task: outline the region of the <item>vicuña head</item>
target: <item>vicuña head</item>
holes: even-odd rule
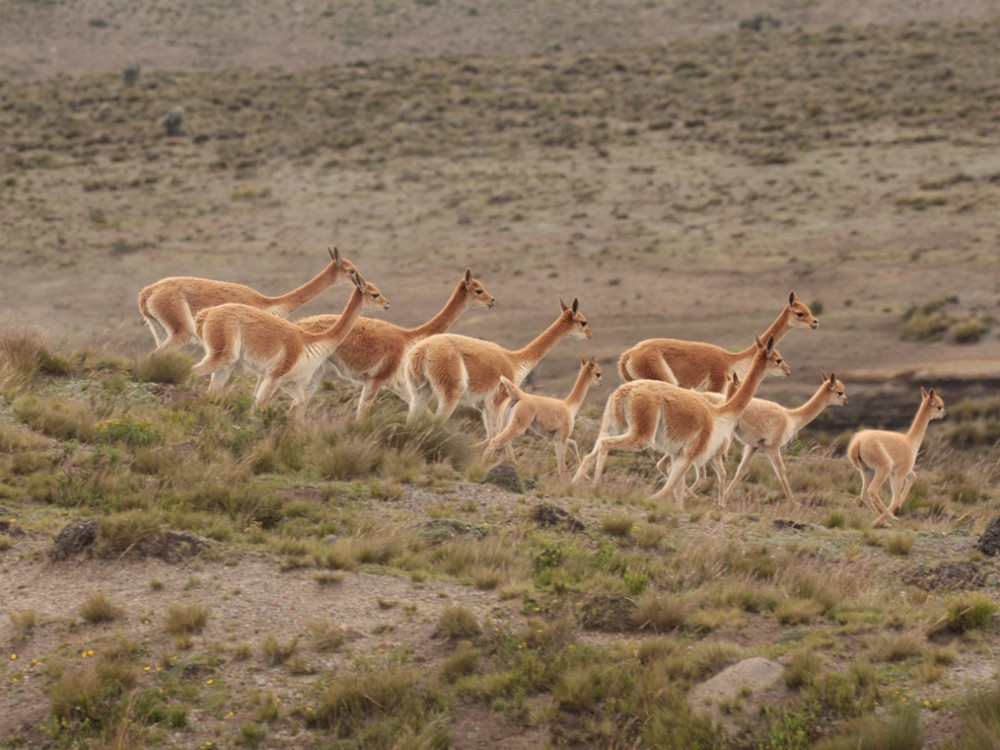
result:
[[[792,291],[789,296],[788,309],[790,313],[788,320],[790,327],[806,328],[817,329],[820,321],[814,317],[808,306],[798,300],[794,291]]]

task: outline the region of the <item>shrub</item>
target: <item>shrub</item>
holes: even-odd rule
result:
[[[139,63],[133,61],[126,64],[122,71],[122,81],[124,85],[131,86],[138,82],[141,71],[141,67]]]
[[[79,609],[80,616],[89,623],[94,624],[109,622],[121,617],[122,609],[114,604],[104,591],[99,590],[91,593]]]
[[[440,628],[451,638],[468,638],[480,634],[481,628],[474,612],[467,607],[460,605],[452,605],[443,610],[438,621]]]
[[[991,621],[992,616],[997,610],[997,604],[986,594],[975,592],[969,592],[961,595],[949,603],[946,621],[948,628],[954,632],[961,633],[976,629],[985,628]]]
[[[186,355],[175,351],[167,351],[156,354],[152,354],[136,363],[133,368],[133,377],[140,382],[167,384],[179,384],[185,382],[191,373],[192,360]]]
[[[175,635],[183,635],[201,632],[209,618],[209,611],[207,607],[193,603],[182,604],[176,603],[169,605],[165,620],[165,626],[168,632]]]
[[[185,116],[185,112],[183,107],[178,106],[168,111],[161,120],[160,123],[168,137],[179,136],[182,132]]]

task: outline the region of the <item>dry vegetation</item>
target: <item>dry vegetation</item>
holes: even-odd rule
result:
[[[985,747],[998,743],[996,564],[975,543],[998,510],[998,309],[1000,26],[980,20],[814,27],[747,9],[726,29],[660,44],[642,35],[583,33],[590,8],[550,46],[518,36],[517,56],[462,40],[461,52],[406,46],[421,7],[453,17],[461,9],[443,1],[378,5],[366,26],[359,7],[330,2],[327,9],[370,46],[391,38],[391,56],[359,52],[350,62],[319,66],[308,43],[299,64],[267,69],[214,62],[215,68],[85,65],[81,74],[26,75],[0,82],[4,330],[0,331],[0,642],[0,747],[736,747]],[[581,296],[595,339],[556,347],[533,378],[545,394],[565,393],[581,355],[596,354],[608,374],[620,352],[644,336],[683,335],[743,348],[795,288],[823,323],[781,342],[794,374],[760,394],[791,405],[813,390],[819,369],[836,370],[852,401],[819,417],[786,450],[789,479],[802,507],[788,505],[767,463],[756,462],[724,512],[711,508],[712,486],[683,513],[645,500],[658,478],[650,455],[613,456],[599,491],[560,485],[549,443],[518,440],[520,493],[482,482],[490,468],[473,448],[482,428],[471,413],[405,425],[405,406],[386,394],[363,420],[353,420],[355,390],[330,383],[297,425],[282,402],[254,412],[247,380],[212,398],[190,374],[191,352],[146,358],[153,343],[134,310],[137,289],[161,276],[188,273],[243,281],[271,294],[289,290],[319,270],[334,243],[393,300],[393,322],[415,326],[432,316],[468,264],[499,301],[493,312],[470,311],[453,330],[516,345],[548,322],[557,295]],[[856,426],[905,425],[918,403],[919,384],[939,387],[951,417],[931,427],[900,523],[874,531],[843,449]],[[743,691],[702,714],[688,698],[705,679],[752,655],[778,660],[783,678],[764,694]],[[129,33],[133,11],[109,3],[94,12],[86,34]],[[589,449],[607,387],[592,391],[574,436]],[[59,3],[29,2],[3,13],[22,24]],[[688,6],[645,3],[644,8],[693,25]],[[344,292],[335,288],[301,313],[340,309]]]

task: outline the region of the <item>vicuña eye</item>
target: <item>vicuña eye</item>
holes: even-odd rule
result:
[[[804,313],[799,311],[797,312],[796,313],[797,317],[801,318],[804,317]]]

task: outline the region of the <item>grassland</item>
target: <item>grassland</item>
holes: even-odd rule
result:
[[[1000,135],[996,23],[945,21],[891,25],[761,28],[651,44],[540,49],[531,55],[358,56],[352,63],[282,68],[135,69],[0,82],[4,328],[0,337],[0,567],[3,574],[0,747],[888,747],[973,748],[997,743],[995,561],[975,546],[997,509],[998,365]],[[781,344],[794,375],[759,394],[789,403],[816,389],[819,369],[838,371],[851,401],[804,432],[788,451],[789,478],[802,506],[788,506],[770,469],[761,461],[724,512],[703,496],[681,512],[645,500],[657,480],[649,455],[614,457],[602,489],[559,485],[550,445],[525,439],[518,448],[522,492],[496,487],[471,445],[481,437],[475,415],[405,427],[401,403],[386,396],[367,419],[353,421],[353,389],[332,383],[316,396],[304,425],[290,421],[282,403],[255,413],[245,379],[214,399],[189,374],[192,352],[153,359],[133,305],[138,288],[162,276],[187,273],[238,280],[268,292],[285,292],[319,270],[334,243],[393,300],[391,321],[414,326],[433,315],[467,265],[498,299],[496,310],[466,314],[453,330],[517,345],[554,318],[557,294],[578,297],[596,332],[591,346],[561,344],[533,376],[542,392],[564,392],[581,354],[597,354],[613,387],[616,355],[645,335],[686,336],[742,347],[774,317],[792,287],[819,313],[820,330],[793,333]],[[873,531],[842,448],[857,425],[906,424],[916,407],[919,383],[941,388],[951,418],[932,425],[900,524]],[[688,699],[706,679],[752,655],[780,662],[782,678],[766,691],[743,690],[699,713]],[[575,436],[589,448],[605,389],[592,391]],[[303,314],[342,306],[342,289],[317,298]]]

